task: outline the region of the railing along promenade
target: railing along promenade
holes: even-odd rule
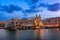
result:
[[[43,27],[37,27],[33,26],[35,27],[30,26],[28,27],[26,26],[24,27],[20,28],[22,27],[16,28],[11,28],[14,29],[47,29],[56,28],[60,28],[60,26],[56,27],[47,27],[49,26]],[[0,29],[8,29],[10,28],[0,27]]]
[[[44,25],[43,27],[41,26],[22,26],[13,28],[12,26],[12,29],[44,29],[55,28],[60,28],[60,26],[56,25]],[[8,29],[5,27],[0,27],[0,29]]]

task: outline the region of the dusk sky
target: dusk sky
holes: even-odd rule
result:
[[[54,17],[60,17],[60,0],[0,0],[0,20],[7,20],[13,18],[20,18],[18,19],[24,18],[35,17],[36,15],[36,14],[41,16],[42,19]]]

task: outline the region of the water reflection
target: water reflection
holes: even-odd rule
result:
[[[7,34],[6,30],[2,29],[0,29],[0,40],[7,40]]]
[[[5,29],[0,29],[0,40],[38,40],[36,38],[40,39],[41,40],[60,40],[60,29],[56,28],[58,29],[42,29],[30,30],[19,30],[13,31],[9,31]]]

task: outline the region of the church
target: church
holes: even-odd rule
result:
[[[36,27],[44,28],[42,27],[44,27],[44,23],[41,19],[40,15],[38,16],[37,14],[36,17],[34,21]]]

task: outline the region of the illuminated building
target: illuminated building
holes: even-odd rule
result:
[[[38,17],[36,14],[36,17],[34,21],[35,25],[36,26],[40,27],[44,27],[44,24],[42,20],[41,19],[40,14]]]
[[[12,28],[16,29],[20,27],[20,20],[15,18],[13,19],[12,19],[7,22],[6,21],[5,27],[8,28]]]

